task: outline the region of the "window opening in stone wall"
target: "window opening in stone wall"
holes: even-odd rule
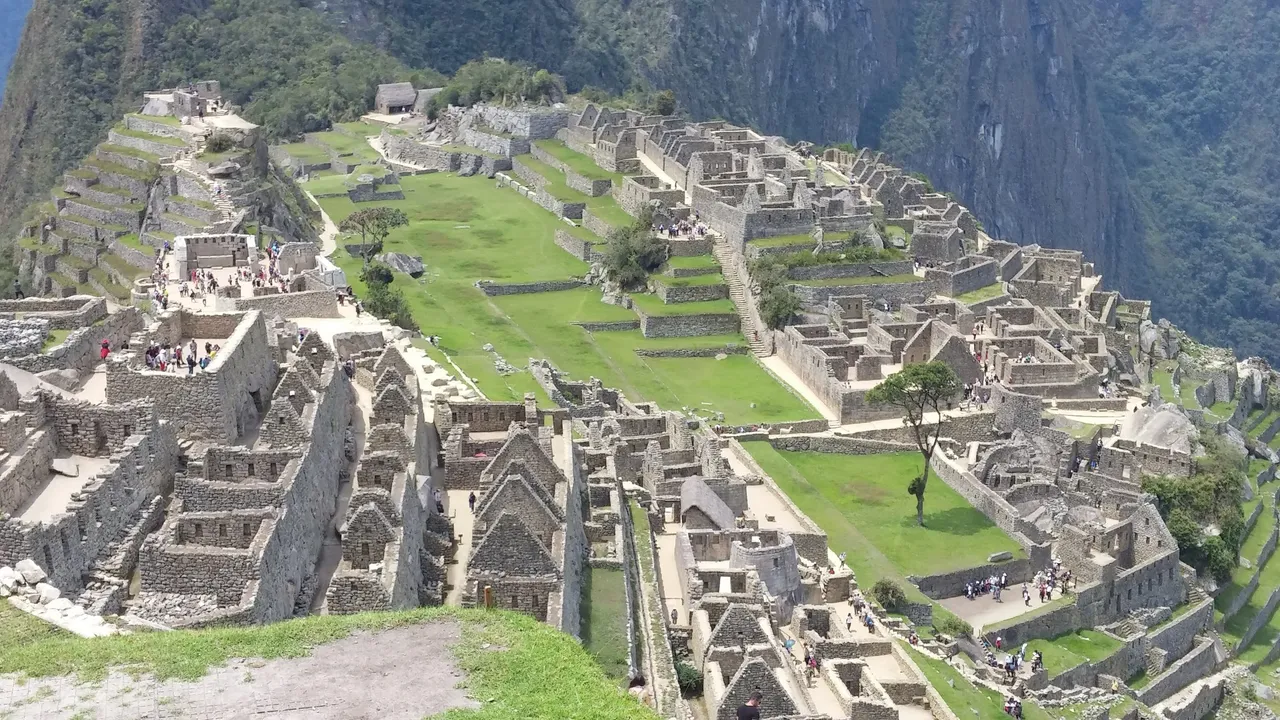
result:
[[[243,524],[243,535],[247,537],[252,535],[252,524],[247,522]]]
[[[78,423],[70,423],[70,434],[73,436],[78,435]]]
[[[511,606],[513,609],[519,607],[519,598],[515,595],[511,595]]]
[[[51,551],[48,545],[43,545],[42,549],[45,562],[44,569],[49,573],[53,573],[53,560]]]
[[[234,464],[225,464],[225,477],[230,478],[234,476]]]
[[[202,524],[198,523],[194,523],[194,534],[196,538],[201,538],[203,535],[203,531]]]
[[[255,467],[254,463],[247,463],[247,475],[251,477],[255,476]]]
[[[370,548],[369,543],[366,542],[361,544],[361,552],[363,556],[368,557],[370,554]]]
[[[66,528],[65,527],[60,529],[59,536],[64,558],[69,555],[70,551]]]
[[[130,425],[125,425],[122,430],[124,437],[127,438],[133,434],[133,427]]]
[[[269,465],[269,472],[273,478],[278,475],[277,468],[277,463],[272,461]]]
[[[227,528],[226,524],[221,524],[220,522],[219,527],[219,537],[223,538],[227,537]]]

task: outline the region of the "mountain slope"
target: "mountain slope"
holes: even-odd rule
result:
[[[1084,249],[1114,287],[1155,301],[1155,310],[1202,338],[1280,362],[1280,206],[1277,119],[1280,109],[1280,7],[1268,0],[925,0],[248,0],[83,0],[98,15],[115,13],[125,34],[57,18],[78,12],[51,0],[36,0],[7,99],[0,113],[0,220],[11,220],[14,211],[96,141],[110,118],[144,88],[215,76],[241,102],[254,98],[245,113],[285,135],[353,112],[374,79],[405,72],[400,64],[451,71],[469,59],[488,54],[529,61],[565,74],[571,90],[590,84],[621,91],[636,83],[675,90],[683,108],[698,117],[724,117],[792,138],[877,146],[970,206],[993,235],[1021,242]],[[86,48],[82,56],[49,50],[61,46]],[[335,41],[337,29],[362,45]]]
[[[25,18],[31,6],[31,0],[8,0],[0,9],[0,94],[3,93],[6,77],[13,58],[17,51]]]

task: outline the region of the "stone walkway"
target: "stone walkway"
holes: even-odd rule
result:
[[[481,706],[457,686],[464,678],[446,650],[460,639],[460,627],[453,623],[439,622],[396,628],[375,634],[361,633],[314,648],[308,657],[275,660],[239,659],[212,670],[198,681],[158,680],[149,674],[136,678],[124,672],[113,672],[101,683],[83,684],[71,676],[31,679],[0,675],[0,717],[17,720],[132,720],[168,718],[191,720],[240,720],[268,718],[307,720],[415,720],[454,708],[477,708]]]
[[[779,356],[772,355],[760,359],[762,364],[789,387],[798,394],[830,421],[839,422],[840,418],[838,412],[827,405],[809,388]]]

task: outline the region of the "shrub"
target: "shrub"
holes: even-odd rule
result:
[[[391,268],[383,263],[373,262],[366,266],[361,272],[360,276],[362,281],[371,288],[375,286],[383,286],[391,284],[394,278],[393,272]]]
[[[937,631],[952,637],[971,637],[973,632],[972,626],[958,617],[953,615],[948,614],[934,625]]]
[[[682,694],[685,698],[700,696],[703,691],[703,674],[691,664],[684,660],[677,660],[675,666],[678,683]]]
[[[874,599],[886,610],[894,611],[906,604],[906,595],[902,588],[895,582],[885,579],[880,579],[873,586],[871,592]]]
[[[235,140],[226,134],[217,133],[210,136],[206,143],[206,151],[214,154],[226,152],[232,149],[236,146]]]

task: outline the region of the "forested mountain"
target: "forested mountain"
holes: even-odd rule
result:
[[[31,6],[31,0],[6,0],[0,7],[0,93],[4,92],[5,82],[11,62],[17,50],[25,17]]]
[[[485,54],[532,62],[563,74],[571,90],[590,85],[621,91],[636,85],[674,89],[683,109],[698,117],[722,117],[793,138],[876,146],[971,206],[992,234],[1012,240],[1083,249],[1119,289],[1155,300],[1156,310],[1204,339],[1280,361],[1280,215],[1276,117],[1280,110],[1280,7],[1271,0],[870,0],[299,0],[36,0],[0,117],[0,212],[5,220],[95,142],[112,118],[145,88],[206,76],[219,78],[254,118],[283,136],[356,113],[378,81],[427,67],[446,72]]]

